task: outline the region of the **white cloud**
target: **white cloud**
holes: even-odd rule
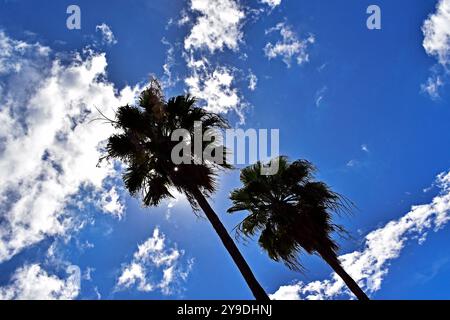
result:
[[[98,288],[99,287],[94,287],[94,293],[97,300],[99,300],[103,297],[102,296]]]
[[[111,194],[110,189],[105,189],[105,181],[117,176],[115,170],[109,165],[96,166],[101,153],[98,146],[113,132],[113,128],[98,121],[91,121],[99,116],[96,107],[108,116],[112,117],[116,107],[133,101],[140,88],[125,87],[122,91],[118,92],[113,85],[105,80],[107,62],[104,54],[85,52],[85,59],[78,54],[72,60],[71,64],[64,64],[58,59],[53,60],[49,57],[42,57],[41,53],[49,50],[38,45],[19,44],[28,50],[9,50],[7,55],[2,54],[2,66],[20,65],[20,68],[3,67],[3,76],[0,80],[3,93],[0,97],[0,176],[2,182],[0,186],[0,262],[7,260],[25,248],[35,244],[50,236],[65,236],[75,225],[76,216],[70,215],[67,207],[73,197],[86,187],[102,199],[103,192]],[[17,42],[0,33],[0,43],[4,46],[18,46]],[[105,207],[118,214],[119,209],[115,203]],[[85,190],[84,199],[90,198]],[[36,54],[41,55],[41,59],[35,59]]]
[[[437,5],[436,12],[430,15],[425,21],[422,28],[424,35],[423,45],[427,53],[438,58],[439,63],[445,66],[450,62],[449,57],[450,59],[450,0],[440,0]]]
[[[281,0],[261,0],[261,3],[268,5],[272,9],[280,5],[281,4]]]
[[[439,75],[434,75],[430,77],[429,77],[426,84],[422,84],[421,87],[422,92],[424,92],[428,94],[431,98],[435,100],[439,98],[440,96],[439,92],[440,88],[444,86],[444,81],[443,81],[441,76]]]
[[[92,275],[95,271],[96,269],[91,267],[87,267],[85,271],[82,276],[82,279],[88,281],[92,281]]]
[[[10,284],[4,287],[0,287],[0,300],[71,300],[78,297],[80,290],[80,269],[76,266],[70,266],[65,270],[68,276],[66,279],[62,279],[54,275],[50,275],[37,264],[30,265],[27,265],[21,268],[17,269],[12,277]]]
[[[437,4],[435,12],[429,15],[423,24],[422,29],[424,35],[423,46],[427,54],[436,58],[437,58],[438,63],[444,70],[443,75],[441,75],[436,71],[437,67],[433,72],[433,75],[429,77],[426,83],[421,85],[421,90],[429,95],[433,99],[439,99],[439,89],[444,86],[444,77],[448,72],[448,68],[450,61],[450,0],[440,0]]]
[[[368,234],[365,239],[365,245],[363,250],[339,256],[343,266],[348,272],[369,295],[380,290],[383,279],[387,276],[390,262],[399,257],[408,240],[416,239],[421,243],[425,241],[428,231],[437,231],[450,221],[450,172],[440,174],[437,178],[437,183],[441,189],[441,194],[437,196],[428,204],[413,206],[409,212],[399,219],[391,221],[384,226]],[[292,285],[282,286],[273,294],[272,298],[281,300],[300,299],[331,299],[346,296],[351,296],[343,282],[337,275],[333,274],[331,278],[326,280],[307,283],[301,282]]]
[[[258,80],[257,76],[250,71],[248,78],[249,81],[248,88],[249,89],[252,91],[256,90],[257,85],[258,81]]]
[[[283,23],[278,23],[275,27],[270,29],[265,32],[268,34],[278,30],[282,38],[274,44],[270,42],[265,45],[264,52],[266,56],[269,60],[279,57],[281,57],[284,63],[290,68],[293,59],[295,59],[298,65],[302,64],[309,61],[309,55],[307,51],[309,45],[314,43],[315,39],[313,35],[311,35],[307,38],[303,40],[300,40],[295,32],[293,32],[291,27],[282,22]]]
[[[190,17],[189,16],[185,10],[182,10],[181,15],[181,16],[177,22],[178,27],[179,26],[181,26],[185,25],[191,21]]]
[[[13,39],[9,38],[4,32],[0,30],[0,76],[12,72],[19,72],[28,65],[28,60],[23,59],[24,56],[28,56],[34,60],[40,60],[47,58],[49,53],[51,52],[50,48],[40,45],[39,43],[31,44]]]
[[[162,43],[168,47],[166,55],[166,59],[164,64],[163,67],[164,76],[162,80],[163,86],[167,88],[168,87],[173,87],[179,80],[180,79],[172,74],[172,70],[175,64],[175,49],[173,45],[164,38],[163,37],[162,42]]]
[[[320,107],[325,97],[325,95],[328,89],[326,86],[325,86],[316,92],[315,99],[315,103],[316,107]]]
[[[237,1],[233,0],[190,0],[190,11],[201,13],[197,19],[189,34],[184,41],[184,46],[186,50],[195,49],[208,49],[212,54],[217,50],[222,50],[226,47],[232,50],[237,50],[242,38],[241,26],[245,15]]]
[[[361,146],[361,150],[364,152],[368,153],[370,152],[369,148],[367,144],[362,144]]]
[[[190,205],[183,193],[180,193],[177,189],[173,188],[169,190],[173,197],[173,198],[168,199],[165,201],[166,209],[166,219],[168,220],[171,218],[172,214],[172,209],[176,206],[181,207],[190,208]]]
[[[359,165],[360,164],[358,160],[354,159],[353,159],[349,161],[348,161],[346,165],[348,167],[355,167]]]
[[[102,39],[103,43],[110,45],[113,45],[118,43],[118,42],[110,27],[107,24],[103,23],[101,24],[96,26],[96,31],[101,32],[102,36]]]
[[[100,205],[100,209],[104,212],[115,216],[119,218],[122,218],[124,214],[125,210],[125,205],[122,203],[124,202],[120,197],[118,192],[116,186],[112,186],[109,191],[104,192],[101,196],[101,199],[99,203]]]
[[[164,294],[168,295],[173,293],[177,284],[181,281],[185,281],[192,268],[193,261],[189,260],[186,266],[182,264],[181,260],[184,254],[184,250],[179,250],[176,245],[170,248],[166,248],[166,240],[165,235],[161,233],[159,229],[155,228],[152,236],[138,247],[137,251],[134,253],[132,261],[123,267],[121,274],[118,278],[116,288],[120,290],[136,286],[137,290],[147,292],[153,291],[159,289]],[[160,278],[155,280],[155,275],[158,271],[163,274]]]
[[[346,166],[350,168],[355,168],[365,166],[368,164],[367,161],[355,159],[352,159],[347,162]],[[362,144],[360,147],[362,152],[366,153],[364,154],[369,154],[370,152],[370,150],[367,144]]]
[[[185,79],[185,83],[187,86],[189,93],[202,101],[203,103],[202,107],[211,112],[218,113],[226,113],[233,110],[241,117],[241,121],[243,121],[243,116],[241,112],[242,106],[243,104],[237,90],[233,85],[234,79],[234,71],[230,68],[222,66],[212,67],[207,58],[203,58],[198,61],[191,57],[188,60],[188,67],[191,71],[191,75]]]

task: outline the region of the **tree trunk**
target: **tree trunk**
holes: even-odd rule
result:
[[[254,276],[250,268],[224,226],[201,192],[197,189],[192,192],[195,198],[200,207],[204,212],[206,216],[219,236],[222,242],[240,271],[252,292],[256,300],[266,301],[270,301],[269,297]]]
[[[348,273],[345,271],[340,262],[334,253],[329,250],[323,249],[318,250],[320,255],[342,279],[354,295],[360,300],[370,300],[368,296],[364,292]]]

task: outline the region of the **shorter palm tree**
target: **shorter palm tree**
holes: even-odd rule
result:
[[[331,237],[333,232],[344,232],[343,228],[332,222],[332,212],[340,212],[349,210],[350,203],[332,190],[325,183],[315,181],[314,176],[315,168],[309,161],[301,160],[290,163],[286,157],[280,157],[273,160],[278,162],[279,170],[275,175],[262,175],[263,165],[259,162],[242,170],[240,177],[243,187],[232,192],[230,197],[234,205],[227,211],[231,213],[244,210],[250,213],[237,227],[238,236],[252,237],[259,233],[259,244],[268,254],[270,258],[276,261],[282,261],[292,270],[303,270],[298,258],[299,254],[304,251],[309,254],[317,254],[322,257],[341,278],[358,299],[363,300],[369,299],[358,285],[342,267],[337,255],[338,245]]]

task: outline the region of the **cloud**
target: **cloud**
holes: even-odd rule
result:
[[[70,266],[66,269],[67,279],[62,279],[54,275],[50,275],[38,264],[27,265],[21,268],[17,269],[12,277],[10,284],[4,287],[0,287],[0,300],[71,300],[77,298],[80,292],[80,269],[76,266]]]
[[[353,160],[348,161],[346,165],[348,167],[355,167],[359,165],[361,163],[357,160],[355,159],[351,159]]]
[[[450,0],[440,0],[437,4],[435,12],[429,15],[423,24],[422,31],[424,35],[423,46],[427,54],[436,58],[440,67],[444,70],[443,72],[435,71],[438,69],[435,67],[432,75],[428,79],[426,83],[421,85],[421,90],[429,95],[433,99],[435,100],[439,98],[439,89],[444,86],[444,77],[446,77],[448,73],[448,68],[450,61]]]
[[[101,32],[102,36],[102,39],[103,43],[110,45],[113,45],[118,43],[111,29],[107,24],[103,23],[101,24],[96,26],[96,30],[97,32]]]
[[[99,202],[100,206],[100,209],[104,212],[110,214],[119,218],[122,218],[125,212],[125,208],[124,201],[120,199],[120,197],[116,186],[112,186],[109,191],[104,192],[101,196],[101,198]]]
[[[439,99],[440,95],[439,92],[440,88],[444,86],[444,81],[441,75],[434,75],[429,77],[426,83],[421,85],[421,91],[428,94],[433,100]]]
[[[210,65],[208,59],[204,57],[196,61],[192,56],[188,60],[188,67],[191,71],[191,75],[184,80],[190,93],[201,101],[203,107],[210,112],[219,113],[226,113],[230,111],[235,111],[240,117],[243,123],[242,108],[243,104],[237,89],[233,85],[235,76],[232,68],[221,66],[214,67]]]
[[[27,44],[8,38],[4,33],[0,33],[0,45],[7,48],[6,53],[2,49],[0,87],[3,91],[0,97],[0,177],[2,181],[0,185],[0,262],[6,261],[22,250],[52,236],[66,236],[70,231],[78,227],[77,216],[68,209],[69,205],[76,205],[74,198],[82,194],[83,201],[79,203],[81,211],[89,199],[108,199],[102,196],[107,194],[111,201],[117,200],[113,191],[105,184],[108,180],[117,178],[117,173],[111,165],[96,166],[101,155],[101,146],[114,129],[100,121],[91,121],[99,117],[96,107],[106,115],[112,117],[116,107],[133,101],[140,88],[125,87],[120,92],[110,83],[105,80],[107,63],[105,55],[89,51],[64,58],[65,63],[61,59],[49,57],[49,49],[36,44]],[[121,213],[118,204],[105,203],[99,206],[114,214]]]
[[[352,159],[348,161],[346,165],[347,167],[352,168],[364,167],[368,165],[367,159]],[[360,150],[367,155],[370,154],[370,150],[367,144],[363,144],[360,146]]]
[[[172,188],[169,190],[173,197],[173,198],[168,199],[165,201],[166,209],[166,219],[169,220],[172,216],[172,211],[174,207],[181,207],[183,206],[190,209],[190,205],[186,198],[184,194],[179,192],[176,188]]]
[[[249,84],[248,85],[248,89],[252,91],[256,90],[258,80],[257,76],[250,71],[248,77]]]
[[[168,47],[166,55],[166,59],[163,68],[164,75],[162,79],[163,86],[167,88],[168,87],[172,87],[176,85],[179,80],[178,77],[177,77],[172,74],[172,70],[175,64],[175,49],[173,45],[164,38],[163,37],[162,42],[162,43]]]
[[[390,262],[400,256],[402,250],[409,240],[415,239],[422,243],[426,238],[429,231],[438,231],[450,221],[450,172],[438,175],[436,184],[441,188],[441,193],[428,204],[413,206],[409,212],[397,220],[390,221],[383,227],[369,233],[365,238],[365,243],[363,251],[356,251],[339,257],[343,266],[348,272],[369,295],[380,289],[383,279],[387,276]],[[282,286],[272,295],[273,299],[285,300],[296,299],[330,299],[351,296],[343,282],[337,275],[333,274],[330,279],[307,283],[301,282],[292,285]]]
[[[370,153],[370,152],[369,148],[367,144],[362,144],[361,146],[361,150],[366,153]]]
[[[172,294],[176,289],[176,285],[186,280],[193,266],[193,260],[189,260],[185,266],[181,261],[185,251],[177,249],[176,245],[170,248],[166,248],[166,240],[165,235],[161,233],[159,229],[155,228],[152,236],[138,247],[137,251],[134,253],[132,261],[123,267],[116,284],[117,290],[127,289],[136,286],[137,290],[145,292],[149,292],[159,289],[163,294],[168,295]],[[155,281],[155,275],[159,271],[163,276]]]
[[[32,59],[41,61],[47,58],[51,50],[49,48],[38,43],[32,44],[9,38],[4,32],[0,30],[0,76],[13,72],[19,72],[30,63],[28,60],[24,60],[23,57],[26,56]]]
[[[186,11],[187,10],[182,10],[181,15],[177,22],[178,27],[179,26],[181,26],[185,25],[191,21],[190,17],[189,16]]]
[[[88,281],[92,281],[92,273],[94,273],[96,269],[91,267],[87,267],[85,271],[82,276],[82,279]]]
[[[261,3],[268,5],[272,9],[280,5],[281,4],[281,0],[261,0]]]
[[[450,0],[440,0],[436,7],[436,12],[430,15],[424,22],[422,29],[424,36],[423,46],[428,54],[436,57],[441,65],[448,65],[450,56]]]
[[[302,64],[309,61],[309,55],[307,52],[309,45],[314,43],[315,39],[313,35],[311,35],[307,38],[303,40],[300,40],[295,32],[293,32],[291,27],[282,22],[277,24],[274,28],[265,31],[267,35],[275,31],[279,32],[282,38],[274,44],[270,42],[265,45],[264,52],[266,57],[270,60],[279,57],[281,57],[284,63],[290,68],[293,59],[295,59],[298,65]]]
[[[315,99],[315,103],[316,107],[320,107],[325,97],[325,95],[328,89],[326,86],[325,86],[316,92]]]
[[[218,50],[222,51],[225,47],[237,51],[239,43],[242,39],[242,33],[241,29],[243,20],[245,15],[238,2],[234,0],[190,0],[190,11],[201,13],[191,30],[184,42],[184,46],[186,50],[197,49],[208,49],[211,54]]]
[[[448,258],[442,258],[435,261],[433,262],[430,268],[429,269],[422,272],[416,272],[414,275],[414,280],[419,283],[424,284],[432,280],[437,276],[438,276],[442,269],[447,266],[450,261],[450,259]]]

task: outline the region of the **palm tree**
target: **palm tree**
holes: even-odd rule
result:
[[[138,104],[134,106],[126,105],[118,108],[114,121],[105,117],[119,131],[108,139],[106,154],[102,159],[112,159],[119,160],[126,165],[123,176],[124,183],[130,194],[137,197],[141,196],[144,206],[157,206],[164,199],[173,197],[171,190],[177,190],[185,195],[195,212],[201,208],[215,230],[245,279],[255,298],[259,300],[269,300],[268,296],[256,279],[248,265],[217,215],[206,200],[216,189],[216,179],[218,170],[232,168],[226,161],[225,149],[219,142],[215,142],[214,152],[223,152],[223,161],[216,163],[198,161],[198,157],[193,152],[186,155],[194,162],[175,165],[171,158],[171,154],[174,147],[180,141],[172,141],[171,136],[175,129],[186,129],[190,138],[193,139],[197,123],[201,122],[202,133],[206,135],[208,130],[220,130],[227,127],[227,120],[216,114],[210,113],[196,106],[196,100],[188,95],[177,96],[166,101],[158,82],[154,79],[151,85],[141,93]],[[206,143],[201,143],[203,151],[206,147]],[[191,148],[194,144],[187,143]]]
[[[369,299],[359,286],[342,267],[337,256],[338,244],[331,238],[332,232],[344,232],[342,228],[332,222],[332,212],[339,212],[349,210],[350,203],[332,190],[325,183],[315,181],[314,176],[315,169],[311,163],[304,160],[300,160],[290,163],[286,157],[280,157],[273,160],[278,162],[280,170],[274,175],[262,175],[261,170],[263,165],[259,162],[242,170],[240,177],[243,187],[232,192],[230,197],[234,205],[227,212],[249,211],[249,215],[238,225],[237,230],[238,234],[248,238],[259,234],[259,244],[268,254],[270,258],[276,261],[283,261],[290,269],[300,271],[302,267],[298,257],[302,250],[309,254],[317,254],[324,259],[341,278],[358,299],[363,300]]]

